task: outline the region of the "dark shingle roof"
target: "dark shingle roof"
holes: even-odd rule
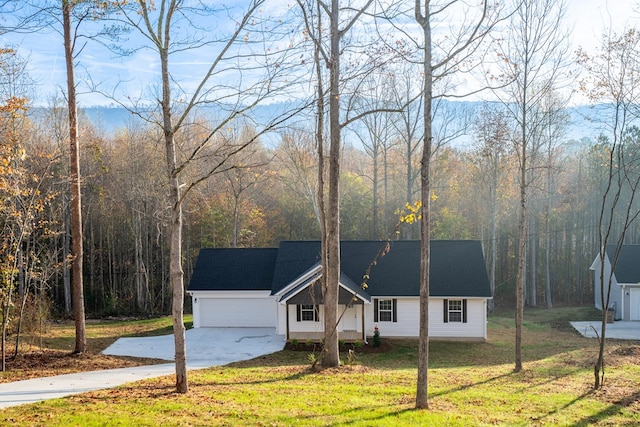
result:
[[[623,245],[614,270],[617,282],[627,284],[640,282],[640,245]],[[615,245],[609,245],[605,248],[610,261],[613,261],[616,247]]]
[[[431,253],[430,296],[439,296],[491,297],[489,283],[480,241],[431,241]],[[419,296],[420,241],[394,241],[385,256],[380,257],[371,269],[367,291],[370,296]],[[273,282],[273,293],[277,292],[297,278],[320,259],[320,243],[316,241],[287,241],[280,244]],[[342,241],[341,246],[341,272],[359,285],[369,266],[379,251],[384,248],[387,242],[375,241]]]
[[[283,289],[320,261],[320,241],[283,241],[278,249],[201,249],[188,290],[270,290],[274,294]],[[431,242],[430,295],[456,297],[491,297],[489,282],[480,241],[441,240]],[[390,245],[390,250],[371,267],[366,294],[373,296],[418,296],[419,289],[420,241],[393,241]],[[387,243],[380,241],[342,241],[341,246],[341,270],[342,280],[352,286],[359,286],[369,266]]]
[[[278,249],[271,248],[202,248],[200,252],[187,290],[271,290],[272,283]]]

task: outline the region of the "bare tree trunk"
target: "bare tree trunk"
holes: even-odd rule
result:
[[[323,359],[323,366],[340,366],[337,329],[338,315],[338,297],[340,273],[340,238],[339,215],[339,191],[340,169],[341,139],[340,110],[340,42],[339,19],[339,0],[332,0],[330,16],[330,32],[331,36],[330,47],[329,80],[329,130],[330,136],[328,202],[327,225],[327,244],[326,253],[327,257],[326,284],[324,299],[324,313],[325,343]]]
[[[327,253],[327,225],[325,195],[325,169],[324,146],[325,107],[323,75],[320,60],[320,46],[316,44],[314,50],[314,62],[317,79],[317,98],[316,103],[317,107],[316,134],[316,138],[318,161],[318,186],[317,190],[318,218],[321,234],[321,255],[322,271],[325,272],[328,270],[327,262],[328,258]],[[323,30],[321,17],[320,2],[316,3],[318,8],[317,12],[318,16],[318,38],[322,35]],[[327,291],[327,276],[323,274],[320,279],[320,285],[324,296]]]
[[[491,295],[494,297],[488,301],[488,306],[491,311],[494,307],[496,277],[497,249],[497,202],[498,180],[498,168],[499,159],[497,155],[494,155],[492,175],[490,210],[491,214],[491,232],[490,236],[491,242],[490,269],[490,279]]]
[[[233,236],[232,247],[237,249],[238,245],[239,225],[239,211],[238,207],[239,203],[239,196],[234,195],[233,206]]]
[[[535,232],[536,228],[536,220],[535,215],[529,215],[528,221],[530,225],[530,232],[528,237],[528,241],[529,269],[529,281],[527,284],[529,291],[528,299],[530,307],[537,307],[537,237]],[[537,213],[537,204],[534,203],[531,210]]]
[[[429,316],[430,258],[430,200],[431,188],[430,175],[432,140],[432,114],[433,82],[431,34],[429,2],[425,2],[424,16],[420,12],[419,0],[416,0],[416,20],[422,26],[424,43],[423,52],[423,115],[424,125],[423,148],[421,167],[421,192],[422,212],[420,234],[421,245],[420,256],[420,285],[419,308],[419,329],[418,370],[416,400],[416,409],[428,409],[429,405],[428,397],[429,333],[428,320]]]
[[[372,206],[373,210],[372,231],[370,235],[372,239],[377,239],[379,236],[379,216],[378,214],[379,210],[378,206],[379,202],[378,197],[378,174],[378,153],[379,151],[376,145],[373,157],[373,180],[372,187],[373,197]]]
[[[71,216],[72,244],[72,275],[73,307],[76,335],[74,353],[84,353],[86,349],[86,337],[83,280],[83,240],[82,225],[80,167],[80,154],[78,137],[77,110],[74,68],[74,47],[71,24],[71,12],[73,5],[70,0],[62,0],[65,55],[67,79],[70,151]]]
[[[551,247],[551,231],[550,227],[551,205],[552,177],[552,148],[551,139],[549,137],[547,159],[548,163],[547,168],[547,183],[546,187],[547,191],[545,221],[545,302],[548,309],[552,309],[551,278],[551,261],[550,257]]]
[[[527,99],[528,93],[525,89],[522,94],[522,102],[520,110],[520,124],[519,169],[519,187],[520,193],[519,220],[518,225],[519,229],[518,246],[518,267],[516,281],[515,336],[515,362],[514,371],[519,373],[522,369],[522,333],[524,302],[524,294],[526,275],[526,255],[527,233],[527,164],[528,148],[527,143],[528,139],[527,130]],[[527,69],[525,69],[523,80],[524,82],[523,87],[528,88],[528,82]]]
[[[70,251],[70,225],[68,216],[65,211],[65,231],[63,235],[63,249],[62,247],[63,253],[64,266],[63,273],[63,286],[64,304],[65,314],[70,314],[72,309],[71,286],[71,281],[70,268],[68,268],[67,261],[69,259]]]
[[[521,161],[520,180],[520,197],[518,251],[518,270],[516,280],[516,302],[515,325],[516,329],[515,334],[515,364],[514,371],[519,373],[522,369],[522,348],[521,350],[524,301],[524,289],[525,267],[526,259],[525,255],[526,247],[526,171],[525,167],[526,161],[526,154],[523,152]],[[526,145],[523,144],[523,151],[526,150]]]
[[[408,136],[406,156],[407,167],[406,172],[406,204],[413,204],[412,196],[413,194],[413,168],[412,161],[413,159],[411,147],[411,140]],[[407,240],[413,239],[413,227],[408,226],[410,227],[406,227],[405,236]]]
[[[184,275],[182,267],[182,224],[183,220],[179,178],[178,173],[176,151],[171,111],[171,93],[168,57],[169,35],[167,31],[162,46],[157,46],[160,54],[162,77],[162,109],[166,164],[169,183],[169,200],[171,208],[169,268],[172,293],[172,313],[175,351],[176,389],[178,393],[188,393],[188,384],[186,360],[186,336],[183,314],[184,306]]]

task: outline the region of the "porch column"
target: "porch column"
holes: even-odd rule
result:
[[[285,303],[286,323],[286,334],[285,341],[289,341],[289,309],[288,311],[289,304],[287,303]]]

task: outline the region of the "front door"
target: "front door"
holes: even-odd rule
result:
[[[359,305],[355,305],[350,306],[352,307],[347,308],[341,320],[339,329],[342,331],[358,331],[358,313]],[[344,309],[344,306],[341,306],[340,309]]]
[[[635,320],[636,321],[640,320],[640,289],[630,289],[630,320]]]

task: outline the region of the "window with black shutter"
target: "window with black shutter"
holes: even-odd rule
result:
[[[444,317],[443,319],[444,323],[467,323],[467,299],[443,299],[443,313]]]
[[[319,306],[311,304],[301,304],[297,306],[297,322],[306,321],[319,321]]]
[[[397,299],[374,299],[374,322],[397,322]]]

